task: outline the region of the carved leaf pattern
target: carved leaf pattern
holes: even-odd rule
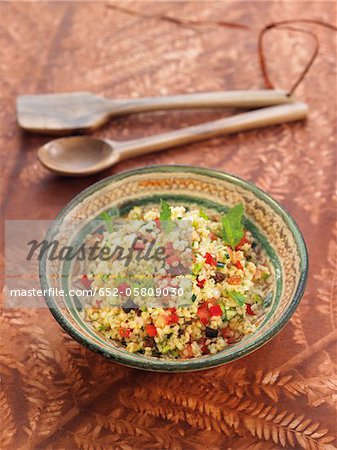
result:
[[[155,374],[142,372],[112,363],[85,349],[63,332],[47,309],[0,310],[0,449],[93,450],[183,449],[271,450],[286,449],[335,449],[337,396],[336,331],[337,300],[336,295],[336,159],[334,134],[336,87],[335,43],[328,31],[314,27],[321,42],[320,56],[295,96],[311,106],[307,122],[253,131],[123,162],[104,175],[148,164],[192,164],[225,170],[252,181],[280,201],[296,219],[307,242],[311,265],[307,292],[291,321],[275,339],[248,357],[217,369],[189,374]],[[74,195],[101,177],[97,175],[87,179],[67,180],[52,177],[36,162],[36,148],[47,140],[43,137],[25,135],[23,140],[16,128],[13,106],[17,93],[86,90],[111,98],[174,94],[184,92],[255,88],[262,87],[256,55],[256,34],[268,22],[304,15],[302,2],[166,2],[132,1],[127,5],[136,10],[196,19],[225,20],[247,24],[251,29],[180,26],[172,22],[140,18],[107,9],[104,3],[85,2],[1,2],[0,71],[0,150],[3,165],[1,199],[5,218],[53,218]],[[116,119],[98,131],[96,135],[125,140],[223,117],[228,111],[172,111],[142,114]],[[287,87],[301,70],[311,51],[303,37],[288,31],[268,35],[267,46],[273,78],[278,86]],[[328,21],[335,17],[336,9],[334,2],[307,2],[308,15]],[[1,270],[5,260],[1,255]]]

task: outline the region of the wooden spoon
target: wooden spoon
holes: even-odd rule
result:
[[[17,97],[17,117],[18,123],[24,130],[48,134],[70,134],[75,131],[85,131],[96,128],[108,121],[113,116],[147,111],[176,109],[226,107],[255,108],[292,102],[294,100],[283,90],[261,90],[251,91],[245,91],[213,92],[161,97],[113,100],[106,99],[87,92],[37,95],[25,95]]]
[[[104,170],[125,159],[175,146],[203,140],[211,137],[288,122],[295,121],[306,117],[308,109],[307,104],[300,102],[289,104],[269,107],[198,125],[178,130],[143,138],[118,142],[106,139],[84,136],[60,138],[49,142],[41,147],[38,152],[38,159],[48,169],[61,175],[81,176],[95,173]]]

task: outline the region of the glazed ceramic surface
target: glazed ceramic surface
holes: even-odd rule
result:
[[[245,211],[245,225],[259,241],[268,255],[272,266],[275,283],[272,302],[257,331],[219,353],[186,360],[167,360],[130,353],[110,340],[106,339],[94,330],[85,320],[76,298],[69,296],[69,283],[71,272],[76,269],[69,264],[59,261],[50,261],[43,257],[40,266],[40,276],[43,289],[54,288],[63,289],[65,293],[64,297],[47,296],[46,301],[54,316],[63,328],[75,339],[90,349],[117,362],[146,370],[161,371],[185,371],[205,369],[235,360],[261,347],[280,331],[294,312],[303,294],[308,269],[307,252],[301,233],[290,215],[274,200],[255,186],[231,175],[208,169],[185,166],[153,166],[122,173],[105,179],[95,184],[78,195],[64,208],[48,232],[47,240],[58,239],[66,245],[73,241],[80,230],[68,225],[78,223],[80,227],[88,226],[104,211],[117,211],[122,215],[137,204],[148,205],[159,203],[160,199],[166,199],[170,204],[197,205],[222,212],[238,203],[243,203]]]

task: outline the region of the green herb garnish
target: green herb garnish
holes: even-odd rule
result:
[[[210,219],[209,218],[204,212],[201,208],[199,211],[199,215],[200,217],[205,219],[206,220]]]
[[[103,212],[98,216],[105,222],[107,230],[111,233],[112,232],[113,232],[112,218],[109,214],[108,212]]]
[[[262,303],[262,297],[258,294],[253,294],[252,299],[255,303]]]
[[[236,313],[236,310],[234,309],[228,309],[230,310],[226,310],[226,320],[229,321],[234,317],[235,317]]]
[[[160,214],[160,221],[165,231],[170,231],[172,227],[171,216],[171,210],[169,205],[165,200],[161,199],[161,204],[160,202],[161,207]]]
[[[223,314],[225,314],[226,313],[226,309],[224,305],[223,304],[219,304]]]
[[[240,203],[229,210],[222,218],[222,238],[226,245],[228,245],[234,249],[236,245],[238,245],[240,241],[244,235],[244,228],[242,223],[243,213],[244,209],[242,204]]]
[[[167,221],[171,219],[171,210],[169,205],[165,200],[161,200],[160,207],[161,205],[160,216],[160,220],[163,221]]]
[[[246,299],[244,295],[238,292],[234,291],[226,291],[226,295],[236,302],[239,306],[244,306],[245,304]]]
[[[196,276],[196,274],[197,276],[204,265],[205,261],[201,261],[201,262],[195,264],[192,269],[192,274]]]
[[[269,278],[270,274],[266,273],[268,272],[264,272],[261,274],[261,278],[264,282],[265,281]]]
[[[101,276],[101,280],[106,281],[108,281],[110,278],[110,274],[104,274],[102,275]]]

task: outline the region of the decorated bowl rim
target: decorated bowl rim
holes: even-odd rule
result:
[[[39,267],[41,288],[46,291],[45,300],[49,309],[57,321],[66,332],[77,341],[86,347],[107,358],[128,366],[146,370],[167,372],[201,370],[213,367],[236,360],[251,353],[264,345],[278,333],[287,323],[296,309],[303,295],[308,276],[308,255],[306,245],[302,234],[295,221],[287,210],[268,194],[250,182],[228,173],[213,169],[188,165],[152,165],[121,172],[98,181],[75,196],[60,212],[56,217],[47,232],[45,239],[50,239],[57,231],[58,221],[63,220],[67,213],[74,207],[90,195],[113,183],[135,175],[160,172],[171,173],[188,172],[192,174],[203,175],[228,181],[252,192],[259,198],[266,202],[286,223],[295,240],[300,258],[300,274],[296,290],[288,307],[276,322],[262,336],[238,351],[233,347],[232,353],[223,356],[222,352],[193,359],[183,360],[167,360],[156,358],[147,358],[142,355],[115,352],[113,348],[106,350],[99,345],[88,340],[79,333],[74,326],[65,319],[53,296],[48,293],[49,284],[46,275],[46,255],[40,260]]]

